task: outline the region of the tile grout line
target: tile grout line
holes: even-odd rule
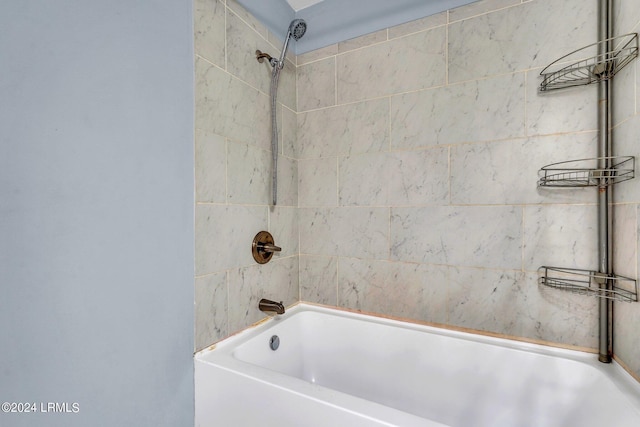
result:
[[[225,270],[225,274],[226,294],[226,301],[226,334],[228,335],[230,332],[230,306],[231,308],[230,299],[230,272],[229,270]]]
[[[447,23],[445,29],[445,40],[444,53],[445,59],[444,57],[445,63],[445,87],[449,86],[449,42],[450,14],[450,10],[446,10],[446,19]]]
[[[225,43],[224,46],[225,52],[224,71],[227,72],[228,68],[228,50],[229,52],[228,45],[227,25],[228,21],[228,14],[230,11],[225,1],[224,6],[224,11],[225,9],[224,19],[225,20],[224,27],[224,39]]]
[[[336,296],[335,300],[336,306],[340,307],[339,289],[340,275],[340,256],[335,256],[336,262],[336,277],[335,286]]]
[[[387,140],[388,138],[387,150],[388,152],[392,152],[392,122],[391,118],[392,106],[392,97],[390,94],[388,97],[387,108],[387,112],[386,116],[387,122]]]
[[[452,180],[451,153],[451,147],[448,147],[448,197],[448,206],[453,206],[452,201],[453,197],[452,196]]]
[[[334,56],[333,67],[334,65],[334,105],[337,106],[338,104],[338,86],[337,65],[337,56]]]
[[[521,239],[521,271],[525,272],[525,244],[526,238],[525,240],[526,220],[526,207],[522,205],[522,226],[521,230],[522,234]]]
[[[635,222],[633,223],[633,227],[636,232],[636,236],[635,238],[636,244],[635,251],[636,255],[634,258],[636,270],[635,273],[635,277],[637,281],[638,279],[638,226],[638,210],[640,207],[640,205],[635,205],[635,209],[633,211]]]
[[[527,91],[528,83],[528,73],[524,73],[524,83],[523,87],[524,93],[524,98],[523,104],[524,114],[523,127],[524,125],[523,134],[527,139],[529,137],[528,116],[528,105],[527,103],[528,99],[527,95],[528,89]]]
[[[229,204],[229,180],[230,182],[229,175],[229,142],[228,138],[224,138],[225,142],[225,200],[226,204]]]

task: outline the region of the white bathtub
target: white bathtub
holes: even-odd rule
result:
[[[258,325],[217,344],[215,348],[197,353],[195,360],[195,418],[197,427],[214,426],[359,426],[552,427],[640,427],[640,386],[616,363],[606,365],[598,362],[596,355],[447,330],[307,305],[299,304],[281,316]],[[280,346],[275,352],[268,343],[274,334],[280,338]]]

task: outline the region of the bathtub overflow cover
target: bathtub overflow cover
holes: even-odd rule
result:
[[[270,347],[273,351],[277,350],[280,344],[280,340],[278,336],[277,335],[273,335],[270,339],[269,343]]]

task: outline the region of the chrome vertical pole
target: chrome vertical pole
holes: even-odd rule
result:
[[[603,183],[598,189],[598,239],[599,267],[600,287],[611,288],[611,282],[608,278],[612,272],[610,246],[610,231],[611,227],[609,211],[610,191],[610,186],[605,185],[605,179],[601,178]],[[608,158],[611,154],[610,130],[611,80],[606,78],[598,83],[598,152],[599,162],[598,169],[608,169],[610,162]],[[600,298],[599,303],[599,361],[610,364],[612,355],[611,324],[611,302],[606,298]],[[600,42],[612,38],[612,0],[599,0],[599,21],[598,36]],[[606,53],[611,51],[609,43],[599,43],[599,61],[607,61]]]

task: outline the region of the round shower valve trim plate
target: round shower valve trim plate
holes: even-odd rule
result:
[[[260,231],[254,238],[252,244],[252,254],[255,261],[260,264],[264,264],[270,261],[272,257],[274,252],[278,252],[281,251],[281,248],[275,245],[273,237],[269,232],[265,231]]]

